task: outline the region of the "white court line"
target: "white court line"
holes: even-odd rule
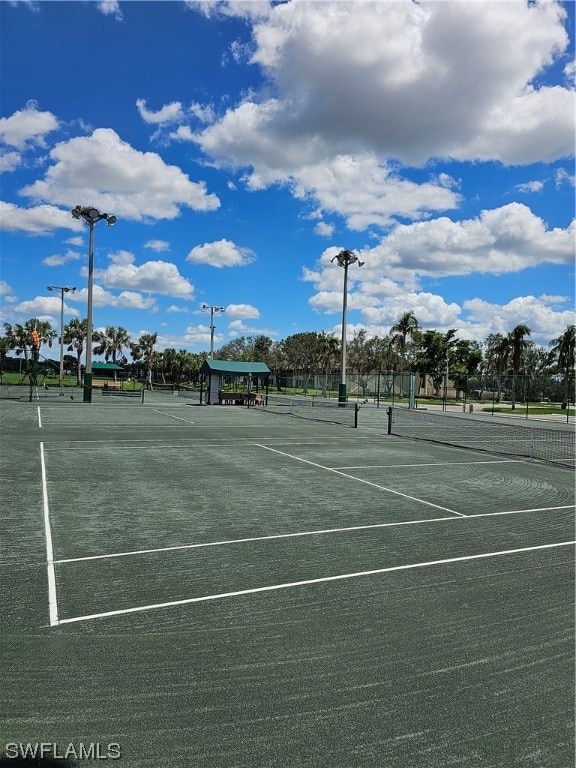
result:
[[[153,409],[155,413],[156,412],[160,414],[169,416],[169,417],[183,421],[190,424],[191,424],[195,423],[191,421],[190,420],[179,417],[172,414],[161,411],[157,409]]]
[[[349,469],[382,468],[395,468],[414,467],[437,466],[465,465],[484,464],[509,463],[526,463],[520,459],[510,460],[512,459],[494,459],[496,460],[459,462],[439,462],[427,463],[405,464],[367,465],[334,467],[334,469]]]
[[[92,614],[60,620],[57,624],[65,624],[146,611],[247,595],[274,591],[336,581],[376,575],[387,573],[488,558],[527,552],[574,545],[576,541],[569,541],[551,544],[458,557],[390,567],[333,576],[322,577],[318,578],[235,591],[179,600],[153,604]]]
[[[463,517],[467,517],[467,515],[450,509],[418,498],[363,479],[352,476],[339,470],[322,465],[278,450],[265,445],[256,443],[257,446],[278,454],[309,465],[346,477],[350,479],[403,497],[422,504]]]
[[[38,414],[39,429],[40,428],[42,428],[42,426],[41,411],[40,406],[38,406],[37,408]]]
[[[54,561],[57,564],[62,564],[94,560],[110,559],[114,558],[156,553],[227,545],[319,535],[365,530],[440,522],[454,522],[474,519],[480,517],[491,517],[531,512],[552,511],[572,508],[576,505],[566,505],[556,507],[534,508],[491,513],[483,513],[461,517],[447,517],[376,524],[316,530],[283,534],[279,534],[228,540],[171,546],[158,548],[147,549],[63,559]]]
[[[54,563],[52,538],[50,525],[45,462],[44,451],[44,443],[40,442],[41,458],[42,488],[44,528],[46,544],[49,609],[50,626],[55,626],[59,624],[58,613],[55,572]]]

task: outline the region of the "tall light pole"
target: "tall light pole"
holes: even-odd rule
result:
[[[220,306],[210,306],[206,304],[202,304],[202,312],[210,310],[210,359],[213,359],[214,339],[214,335],[215,327],[213,318],[215,313],[221,312],[225,312],[225,308]]]
[[[342,322],[341,355],[341,379],[339,387],[339,394],[338,398],[339,406],[345,406],[347,401],[346,366],[346,330],[347,308],[347,295],[348,269],[351,264],[357,263],[360,268],[365,262],[361,262],[357,256],[350,250],[343,250],[332,258],[331,262],[337,261],[338,265],[344,269],[343,303]]]
[[[77,287],[59,286],[50,285],[46,287],[50,291],[60,291],[61,305],[60,330],[60,362],[59,375],[60,391],[59,396],[63,396],[64,367],[63,356],[64,344],[63,340],[64,326],[64,294],[69,292],[71,293],[75,293]]]
[[[105,213],[101,213],[95,207],[84,207],[77,205],[71,212],[74,219],[82,219],[89,227],[89,261],[88,284],[87,329],[86,363],[84,381],[83,402],[91,402],[92,394],[92,323],[93,301],[93,271],[94,249],[94,228],[96,223],[102,220],[106,220],[109,227],[117,222],[116,216]]]

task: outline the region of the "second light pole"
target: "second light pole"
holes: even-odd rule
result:
[[[60,363],[59,376],[60,392],[59,396],[63,396],[64,366],[63,361],[64,339],[63,341],[64,329],[64,294],[69,292],[75,294],[76,288],[74,287],[50,285],[46,287],[50,291],[60,291],[61,305],[60,337]]]
[[[101,212],[97,209],[93,207],[84,207],[77,205],[71,212],[74,219],[82,219],[89,227],[89,256],[88,281],[87,326],[86,361],[84,381],[83,398],[83,402],[91,402],[92,396],[92,335],[93,294],[94,230],[95,224],[99,221],[103,220],[107,221],[108,226],[111,226],[117,222],[116,216]]]
[[[210,310],[210,358],[208,359],[213,359],[214,343],[214,335],[215,327],[213,318],[215,313],[221,312],[225,312],[225,308],[220,306],[210,306],[206,304],[202,304],[202,311],[204,312]]]
[[[357,263],[360,268],[365,262],[361,262],[358,257],[350,250],[343,250],[332,258],[331,262],[337,261],[338,265],[344,269],[343,303],[342,322],[341,353],[341,379],[339,389],[338,402],[340,406],[344,407],[347,402],[346,361],[346,332],[347,310],[347,297],[348,269],[351,264]]]

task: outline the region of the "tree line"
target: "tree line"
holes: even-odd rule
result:
[[[429,377],[438,391],[447,374],[457,388],[465,377],[477,375],[507,376],[538,375],[573,377],[575,366],[576,325],[572,324],[546,347],[531,342],[531,328],[521,323],[506,333],[491,334],[482,342],[458,338],[458,329],[443,331],[422,328],[413,312],[405,312],[385,337],[370,336],[361,328],[347,344],[347,371],[361,376],[378,371],[415,372]],[[291,335],[277,342],[264,335],[238,337],[216,350],[214,356],[218,359],[265,362],[277,380],[287,372],[302,374],[334,374],[340,371],[341,344],[334,335],[324,332],[309,331]],[[157,333],[143,334],[134,342],[123,327],[108,326],[103,330],[93,332],[93,355],[103,357],[105,361],[121,365],[136,375],[167,383],[197,383],[201,366],[208,356],[208,352],[194,353],[181,349],[167,348],[161,351],[157,349]],[[4,323],[4,335],[0,337],[0,351],[3,361],[10,351],[23,355],[27,366],[32,352],[32,330],[36,329],[42,344],[51,347],[60,338],[49,322],[32,318],[21,324]],[[87,339],[87,320],[73,319],[63,327],[62,342],[72,356],[79,383],[81,375],[81,362]]]

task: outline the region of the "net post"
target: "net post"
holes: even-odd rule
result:
[[[387,432],[388,435],[392,434],[393,409],[392,406],[389,406],[387,412],[388,417]]]
[[[358,403],[355,404],[354,421],[354,428],[357,428],[358,426],[358,416],[360,408],[359,407]]]
[[[144,404],[145,391],[145,387],[143,386],[142,385],[141,396],[141,404]]]

